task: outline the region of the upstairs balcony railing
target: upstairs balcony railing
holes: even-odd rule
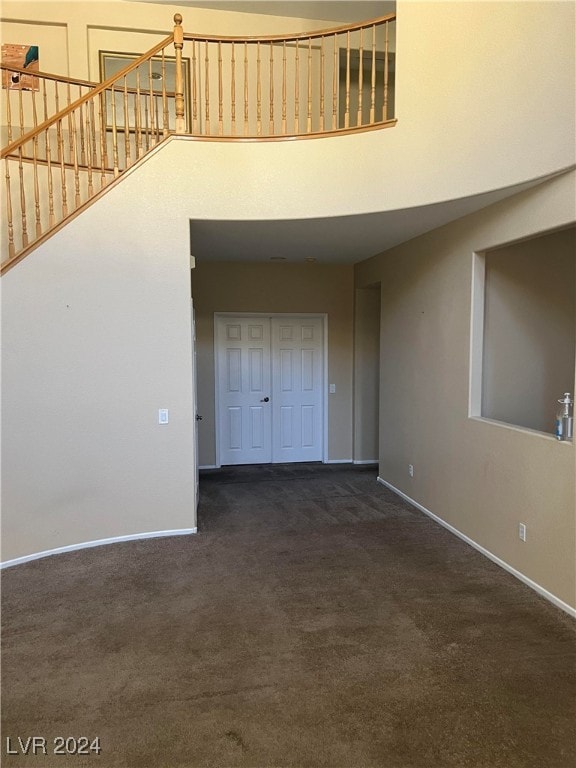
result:
[[[14,87],[5,88],[2,123],[6,145],[1,155],[5,168],[5,204],[3,214],[2,273],[8,269],[74,215],[85,208],[124,172],[171,134],[187,134],[202,140],[275,140],[324,136],[394,126],[395,76],[395,15],[390,15],[353,25],[311,33],[263,37],[215,37],[184,33],[180,14],[175,15],[174,33],[100,84],[34,72],[38,85],[18,88],[18,76],[25,72],[11,67],[8,76],[15,76]]]
[[[388,15],[370,21],[329,30],[287,36],[281,35],[263,38],[212,37],[179,32],[178,18],[175,33],[176,47],[182,46],[184,93],[184,131],[193,135],[228,138],[289,138],[382,127],[394,124],[395,62],[395,15]]]

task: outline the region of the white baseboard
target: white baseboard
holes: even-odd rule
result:
[[[576,618],[576,609],[563,601],[540,585],[479,544],[414,500],[410,497],[382,478],[378,476],[377,481],[382,484],[445,528],[474,548],[493,562],[514,576],[557,607],[564,611],[573,618]]]
[[[380,460],[376,459],[373,459],[369,460],[355,460],[352,462],[356,465],[371,465],[378,464]]]
[[[8,560],[0,563],[0,569],[10,567],[53,555],[62,554],[68,552],[110,544],[144,539],[194,534],[198,533],[195,526],[194,528],[157,531],[121,536],[91,541],[56,548]]]
[[[353,464],[377,464],[379,460],[367,461],[354,461],[351,459],[340,459],[336,460],[326,460],[322,463],[329,464]],[[221,465],[199,465],[199,470],[217,469],[221,468]],[[282,461],[277,463],[283,463]]]

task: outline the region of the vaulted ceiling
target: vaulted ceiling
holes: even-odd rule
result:
[[[377,17],[395,11],[396,1],[386,0],[245,0],[178,0],[177,5],[213,10],[229,11],[311,19],[327,20],[337,22],[360,21]],[[143,2],[165,3],[172,5],[176,4],[170,0],[137,0]]]

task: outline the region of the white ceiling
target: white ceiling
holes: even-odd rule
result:
[[[317,219],[236,221],[232,220],[190,220],[191,254],[199,261],[250,261],[269,262],[272,257],[282,257],[288,262],[303,262],[307,259],[314,259],[319,263],[354,263],[370,257],[401,243],[540,183],[544,180],[538,180],[471,197],[408,209],[350,216]]]
[[[238,0],[174,0],[135,0],[143,2],[165,3],[214,10],[230,11],[287,17],[326,20],[338,22],[348,22],[361,21],[394,12],[397,2],[389,0],[254,0],[250,1]]]

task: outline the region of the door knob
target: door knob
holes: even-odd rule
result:
[[[195,417],[197,421],[199,421],[203,419],[204,418],[200,415],[196,414],[196,417]]]
[[[260,402],[269,402],[270,397],[266,397],[262,399],[261,398]]]

